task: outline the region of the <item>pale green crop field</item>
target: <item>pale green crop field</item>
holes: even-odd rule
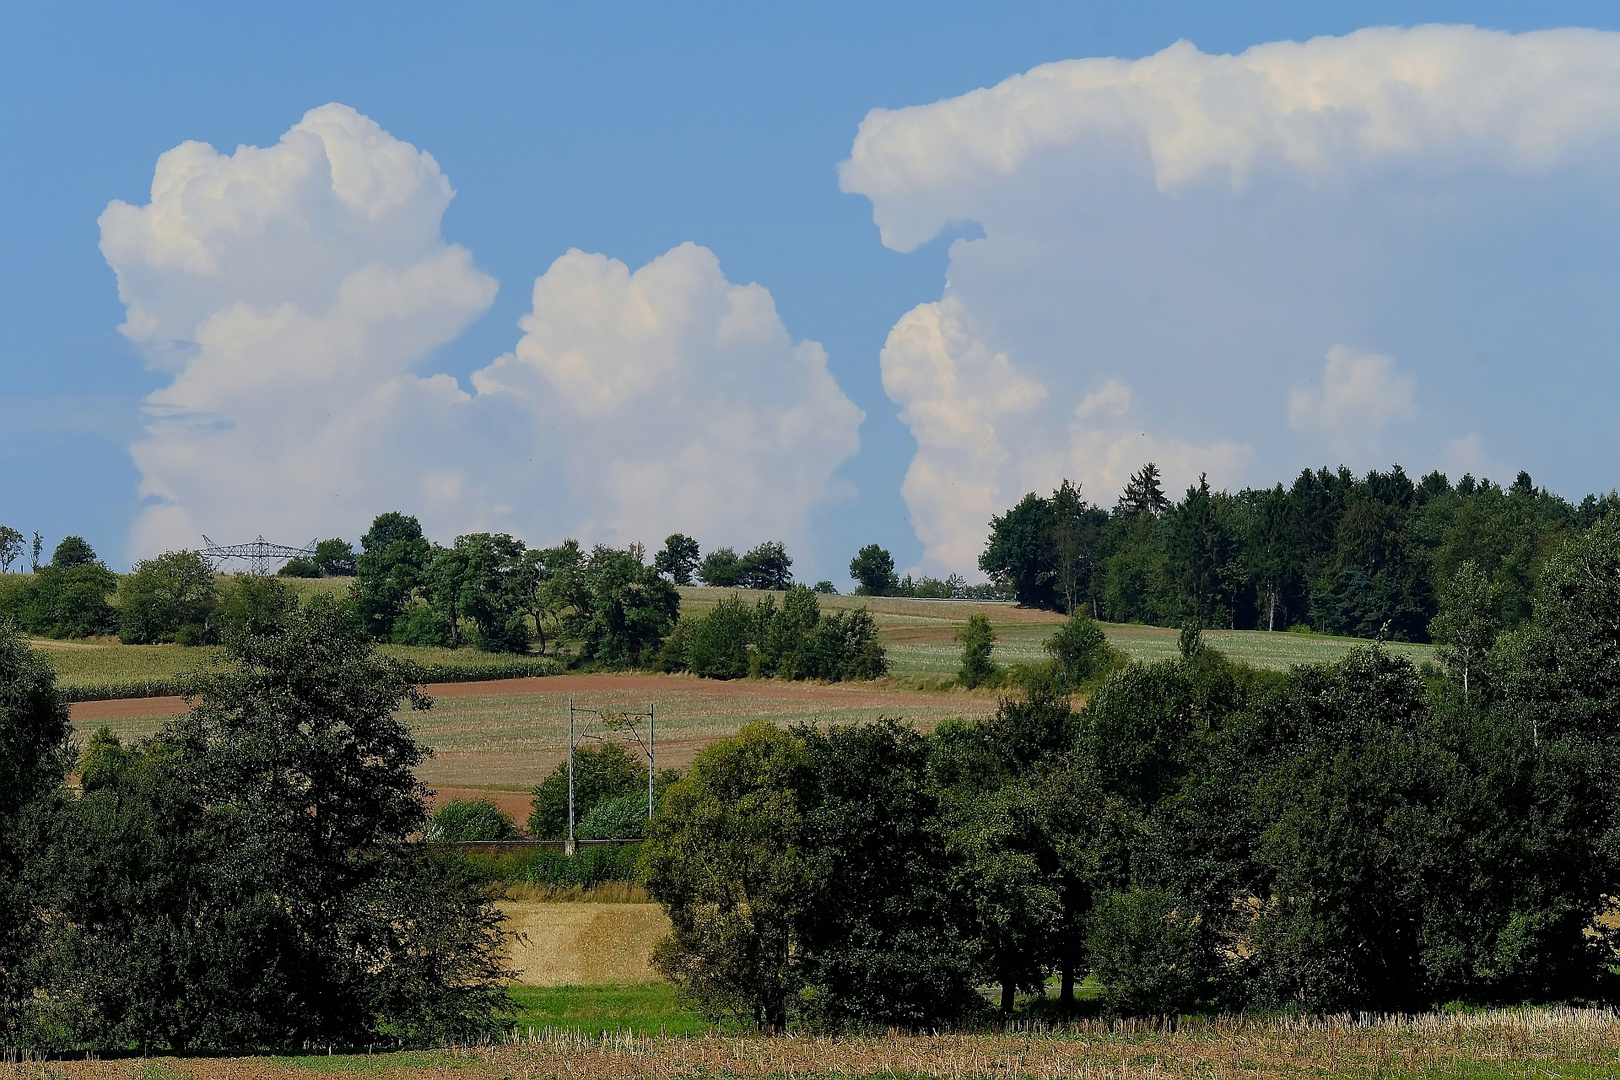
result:
[[[1042,647],[1063,620],[1061,615],[1002,604],[843,596],[820,596],[822,610],[844,610],[865,606],[872,612],[890,660],[891,674],[899,678],[940,678],[953,675],[959,666],[961,648],[954,636],[974,613],[986,614],[997,635],[993,658],[1002,665],[1039,662],[1047,657]],[[1280,632],[1213,630],[1204,632],[1205,642],[1234,658],[1264,669],[1283,670],[1300,663],[1335,662],[1366,640]],[[1134,660],[1169,659],[1179,654],[1179,629],[1103,623],[1109,642]],[[757,591],[698,587],[681,589],[684,613],[702,614],[724,597],[736,594],[752,605],[767,593]],[[1433,646],[1389,642],[1384,647],[1419,664],[1433,658]]]

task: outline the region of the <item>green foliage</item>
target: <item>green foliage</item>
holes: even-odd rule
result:
[[[177,636],[185,636],[195,644],[212,638],[213,621],[219,598],[212,565],[195,551],[166,552],[154,559],[138,561],[119,586],[119,638],[126,644],[149,644],[176,640]]]
[[[734,738],[710,745],[699,753],[688,776],[669,790],[661,813],[650,823],[643,849],[644,881],[649,894],[666,908],[673,925],[671,933],[654,951],[653,963],[707,1018],[732,1018],[780,1031],[787,1023],[789,1004],[803,984],[793,946],[807,896],[807,871],[802,850],[803,809],[799,792],[804,783],[805,751],[800,739],[763,723],[745,726]]]
[[[26,632],[53,638],[85,638],[114,632],[119,616],[108,600],[118,587],[118,577],[98,560],[89,545],[79,537],[68,537],[58,545],[56,558],[47,566],[39,567],[33,577],[7,586],[0,594],[0,617],[8,617]]]
[[[54,673],[45,657],[26,646],[12,625],[0,621],[0,1040],[11,1046],[28,1045],[27,1022],[34,986],[29,970],[40,951],[41,921],[36,917],[45,883],[27,870],[38,853],[29,838],[42,814],[47,811],[72,760],[68,706],[56,688]]]
[[[457,537],[452,548],[436,550],[424,577],[427,595],[443,626],[449,633],[451,647],[461,644],[459,629],[462,620],[471,621],[475,643],[486,652],[527,653],[529,640],[524,597],[529,584],[530,565],[525,559],[526,550],[522,542],[506,534],[475,533]]]
[[[1086,948],[1092,971],[1104,986],[1104,1001],[1111,1012],[1129,1015],[1179,1015],[1208,999],[1207,974],[1195,931],[1170,895],[1162,889],[1148,888],[1112,893],[1099,903],[1091,919]]]
[[[380,514],[361,538],[361,552],[356,561],[355,608],[373,638],[384,640],[391,638],[395,622],[410,609],[416,590],[424,585],[432,556],[431,545],[426,539],[416,518],[396,512]]]
[[[792,584],[791,561],[782,542],[766,541],[751,549],[738,559],[736,584],[744,588],[763,590],[785,590]]]
[[[567,633],[580,641],[580,656],[611,668],[652,661],[661,642],[671,632],[679,616],[680,598],[674,585],[660,577],[654,569],[639,562],[631,553],[598,546],[585,562],[570,599],[574,607],[564,624]]]
[[[277,576],[307,579],[315,579],[323,576],[321,569],[314,559],[302,556],[295,556],[287,561],[277,572]]]
[[[1065,688],[1077,688],[1117,664],[1117,652],[1110,647],[1101,628],[1083,611],[1072,615],[1043,647],[1054,663],[1056,677]]]
[[[697,541],[683,534],[675,533],[666,538],[664,548],[654,556],[653,567],[659,574],[668,576],[674,584],[684,586],[692,584],[694,573],[700,565],[700,549]]]
[[[993,522],[979,566],[1026,605],[1073,612],[1082,606],[1111,621],[1174,625],[1191,620],[1204,627],[1282,630],[1305,624],[1332,635],[1427,642],[1442,590],[1469,561],[1489,583],[1493,620],[1509,630],[1529,619],[1537,575],[1564,538],[1592,526],[1617,504],[1615,497],[1585,499],[1578,508],[1523,478],[1507,488],[1469,477],[1455,486],[1437,471],[1414,484],[1399,467],[1355,477],[1348,469],[1303,471],[1290,486],[1215,492],[1202,478],[1175,504],[1165,497],[1151,462],[1133,476],[1110,514],[1088,503],[1066,481],[1047,498],[1031,493]]]
[[[633,882],[638,880],[641,860],[641,844],[623,845],[592,845],[580,847],[573,857],[560,852],[538,851],[526,857],[516,876],[519,880],[535,884],[566,888],[578,887],[586,889],[610,882]]]
[[[759,637],[756,611],[744,603],[739,596],[734,595],[720,601],[707,613],[691,621],[683,635],[686,645],[686,667],[701,677],[721,679],[745,678],[749,673],[749,647]]]
[[[963,646],[962,658],[957,680],[968,689],[995,683],[999,675],[999,670],[994,663],[992,656],[996,635],[985,614],[973,614],[963,628],[957,632],[956,638]]]
[[[0,574],[9,573],[12,565],[21,555],[24,549],[24,537],[21,532],[9,526],[0,525]]]
[[[648,805],[647,794],[644,790],[597,802],[579,823],[576,832],[579,839],[640,839],[644,833],[648,819]]]
[[[752,608],[735,595],[720,602],[706,614],[686,623],[678,636],[685,650],[684,667],[703,677],[727,679],[750,676],[833,681],[879,678],[888,671],[885,650],[878,641],[876,623],[865,608],[823,615],[815,592],[801,584],[789,587],[779,609],[772,597],[764,597]]]
[[[216,618],[220,633],[227,640],[231,637],[275,634],[283,628],[298,609],[297,597],[284,582],[276,578],[250,574],[237,574],[231,576],[220,590]]]
[[[594,746],[589,744],[577,746],[574,753],[574,798],[576,835],[580,835],[580,825],[599,805],[619,798],[639,798],[642,817],[646,812],[647,768],[645,762],[632,757],[623,746],[615,742],[604,742]],[[547,840],[567,839],[568,783],[567,764],[563,761],[533,791],[532,811],[528,823],[529,833],[534,839]],[[667,770],[655,780],[655,795],[674,783],[674,775]]]
[[[704,557],[697,572],[698,579],[704,584],[713,587],[737,587],[741,585],[742,574],[741,561],[735,550],[729,547],[723,547],[714,550]]]
[[[340,606],[320,597],[269,632],[228,635],[233,665],[187,680],[197,704],[148,743],[126,748],[104,735],[91,740],[83,798],[60,800],[31,867],[43,885],[46,934],[35,967],[34,1022],[90,1049],[159,1048],[178,1053],[395,1037],[424,1041],[491,1030],[504,1003],[499,920],[484,883],[464,861],[407,841],[427,824],[422,789],[412,772],[425,756],[395,712],[402,700],[424,708],[414,669],[377,655]]]
[[[838,595],[837,589],[830,580],[821,580],[816,583],[813,589],[818,595]]]
[[[483,799],[454,799],[435,809],[427,824],[426,837],[431,842],[504,841],[518,839],[519,833],[513,820],[490,801]]]
[[[1442,592],[1439,612],[1431,622],[1429,629],[1438,647],[1435,655],[1453,671],[1460,673],[1465,694],[1469,693],[1471,669],[1479,667],[1495,640],[1499,627],[1497,618],[1500,588],[1481,572],[1472,560],[1464,560]]]
[[[883,596],[888,595],[900,584],[892,555],[878,544],[869,544],[862,548],[849,564],[849,574],[857,583],[857,595]]]
[[[312,561],[321,576],[335,576],[339,577],[354,576],[356,572],[356,554],[350,542],[339,538],[317,541]]]
[[[804,1020],[819,1027],[925,1029],[947,1025],[975,1012],[978,1005],[970,947],[960,931],[960,906],[950,891],[950,855],[939,813],[939,799],[927,772],[930,750],[927,739],[896,721],[884,720],[874,724],[794,731],[805,747],[808,798],[803,820],[808,891],[795,937],[802,964],[802,986],[795,1006]]]

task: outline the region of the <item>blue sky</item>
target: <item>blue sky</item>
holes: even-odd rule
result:
[[[230,460],[245,495],[231,506],[181,477],[174,453],[147,462],[167,494],[141,494],[142,399],[175,380],[117,328],[126,318],[97,220],[115,199],[139,208],[148,202],[158,156],[190,139],[230,156],[239,145],[273,147],[309,110],[335,101],[431,157],[456,193],[439,222],[440,240],[467,251],[494,298],[469,300],[401,361],[419,375],[448,374],[468,393],[474,374],[520,346],[519,319],[539,317],[534,280],[572,248],[638,269],[689,242],[707,248],[719,265],[675,257],[669,273],[717,298],[757,282],[775,305],[755,350],[726,361],[756,381],[732,406],[779,411],[821,393],[810,423],[827,431],[692,517],[667,517],[706,545],[787,537],[801,577],[843,581],[844,563],[861,543],[890,546],[902,567],[969,571],[981,505],[1004,506],[1053,472],[1088,476],[1088,490],[1107,506],[1124,426],[1145,428],[1143,452],[1205,468],[1226,483],[1271,482],[1307,464],[1530,468],[1538,480],[1574,496],[1615,483],[1613,273],[1609,151],[1573,153],[1565,165],[1521,171],[1424,159],[1367,180],[1357,171],[1343,199],[1266,174],[1241,186],[1195,179],[1165,194],[1096,168],[1098,152],[1042,160],[1019,174],[1032,186],[951,194],[965,210],[935,213],[915,190],[839,176],[868,110],[928,107],[1045,64],[1087,57],[1155,55],[1182,38],[1209,57],[1368,26],[1468,23],[1515,32],[1562,26],[1620,29],[1613,4],[10,5],[0,14],[0,522],[47,536],[87,536],[115,567],[192,530],[302,542],[307,531],[354,537],[355,523],[415,490],[384,478],[323,502],[319,484],[255,497],[278,447],[237,445]],[[571,533],[658,543],[656,449],[618,504],[590,492],[621,441],[659,433],[656,411],[528,414],[494,401],[473,431],[412,415],[423,442],[468,441],[499,432],[449,463],[408,464],[431,478],[452,471],[487,493],[438,515],[441,525],[517,528],[536,543]],[[1058,412],[1039,421],[1009,405],[995,427],[1000,465],[930,437],[920,417],[933,401],[898,343],[885,363],[898,390],[885,391],[883,348],[901,328],[960,298],[962,336],[1009,358],[1010,368],[980,367],[966,392],[983,397],[1026,389],[1064,416],[1114,418],[1057,442]],[[1176,336],[1108,323],[1162,283],[1178,322],[1243,311],[1244,324]],[[771,336],[821,344],[827,371],[853,411],[809,384],[769,374],[769,365],[810,363]],[[1215,296],[1225,264],[1198,264],[1213,244],[1263,266],[1276,287]],[[801,457],[825,466],[783,488],[815,495],[800,519],[751,493]],[[886,247],[873,223],[874,206],[917,224],[914,238]],[[1284,253],[1302,233],[1335,235],[1307,247],[1335,268],[1319,276]],[[972,498],[928,487],[920,464],[951,478],[983,474]],[[1073,244],[1030,248],[1074,228],[1109,264],[1071,258]],[[1119,359],[1135,349],[1187,358],[1208,340],[1210,360],[1191,370],[1171,361]],[[572,344],[580,328],[531,330],[535,356]],[[1389,229],[1389,241],[1356,266],[1353,238]],[[1415,199],[1463,207],[1441,222],[1410,209]],[[1073,183],[1093,224],[1076,226],[1063,199]],[[1246,415],[1261,386],[1277,385],[1276,407]],[[685,357],[694,373],[714,368],[707,342]],[[488,463],[527,446],[524,470]],[[142,511],[165,502],[184,504],[185,518]],[[1146,251],[1165,261],[1132,270],[1129,253]],[[346,400],[311,392],[312,413]],[[612,277],[612,267],[580,262],[579,274]],[[633,536],[635,507],[646,505],[645,533]],[[372,477],[409,454],[365,464]]]

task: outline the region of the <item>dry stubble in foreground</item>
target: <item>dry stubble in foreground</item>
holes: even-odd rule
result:
[[[659,1077],[1072,1077],[1142,1078],[1308,1077],[1607,1077],[1620,1075],[1620,1020],[1607,1011],[1515,1010],[1459,1017],[1435,1016],[1373,1024],[1223,1020],[1191,1024],[1169,1033],[1142,1024],[1078,1025],[1062,1033],[821,1038],[639,1038],[607,1034],[599,1039],[539,1034],[496,1046],[369,1057],[206,1059],[51,1063],[15,1066],[0,1072],[5,1080],[48,1077],[81,1080],[307,1080],[311,1072],[354,1072],[413,1080]]]

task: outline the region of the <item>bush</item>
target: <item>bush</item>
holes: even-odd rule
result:
[[[720,601],[710,612],[693,620],[687,635],[687,665],[698,676],[720,679],[744,678],[749,672],[749,645],[757,641],[757,619],[755,610],[744,603],[738,595]]]
[[[581,824],[599,804],[625,797],[641,797],[644,817],[647,773],[645,764],[632,758],[622,745],[605,742],[598,747],[582,746],[574,750],[575,767],[574,800],[576,836],[580,835]],[[536,840],[558,840],[567,838],[568,786],[567,763],[563,761],[534,791],[528,832]],[[661,775],[658,783],[666,786],[671,781]]]
[[[581,848],[571,857],[558,852],[541,851],[529,856],[517,875],[520,880],[535,884],[563,887],[591,888],[606,882],[633,882],[638,880],[641,844],[589,846]]]
[[[1101,628],[1086,613],[1076,613],[1070,617],[1043,647],[1053,659],[1056,677],[1068,688],[1073,689],[1102,674],[1116,662],[1117,652],[1108,644]]]
[[[1206,983],[1193,929],[1177,912],[1171,897],[1160,889],[1137,889],[1110,895],[1099,904],[1092,918],[1087,944],[1092,970],[1104,987],[1104,999],[1111,1012],[1129,1015],[1175,1015],[1195,1006]]]
[[[261,636],[274,633],[286,625],[298,608],[297,597],[284,582],[276,578],[251,574],[234,574],[220,591],[218,620],[222,636],[239,635]]]
[[[982,614],[973,614],[965,627],[956,633],[956,640],[964,644],[958,678],[962,685],[970,690],[983,685],[995,685],[999,672],[991,657],[996,636],[986,616]]]
[[[482,799],[454,799],[434,811],[426,831],[427,840],[440,842],[503,841],[518,839],[519,834],[514,821],[490,801]]]
[[[219,601],[213,566],[197,552],[176,550],[136,564],[120,585],[119,638],[126,644],[149,644],[176,640],[183,644],[202,644],[212,637],[211,626]]]
[[[301,556],[297,556],[289,560],[277,572],[277,576],[307,579],[319,578],[323,576],[320,567],[313,559]]]
[[[439,611],[426,605],[417,604],[410,607],[394,621],[390,637],[393,644],[435,647],[452,647],[453,643],[448,622]]]
[[[648,802],[646,791],[640,791],[597,803],[579,823],[575,833],[579,839],[640,839],[646,830]]]

